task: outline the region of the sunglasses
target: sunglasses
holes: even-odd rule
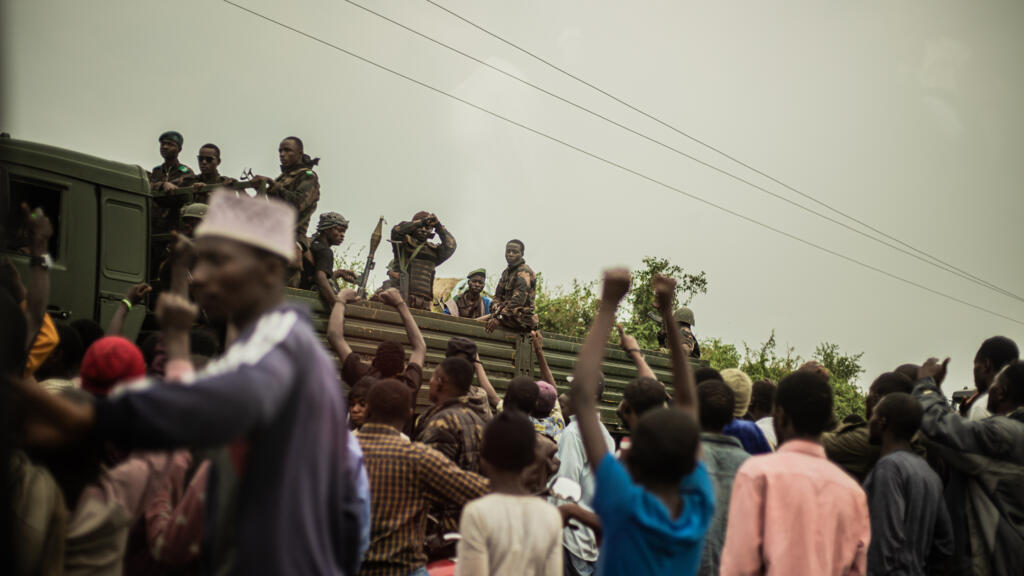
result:
[[[200,155],[202,156],[197,156],[197,160],[200,162],[211,162],[211,163],[217,160],[217,158],[213,156],[204,156]]]

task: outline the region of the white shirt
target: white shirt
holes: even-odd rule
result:
[[[991,416],[991,414],[987,408],[987,403],[988,393],[986,392],[977,397],[968,410],[968,420],[973,421],[982,420]]]
[[[461,539],[457,546],[456,576],[514,575],[519,576],[560,576],[563,572],[562,539],[562,520],[557,508],[543,499],[532,495],[515,495],[494,493],[470,502],[463,509],[459,529]]]
[[[774,422],[773,417],[769,416],[760,419],[755,422],[760,429],[762,431],[773,450],[777,449],[778,445],[774,427]]]

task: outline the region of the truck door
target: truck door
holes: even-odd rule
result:
[[[101,324],[106,326],[123,298],[126,290],[132,285],[147,281],[148,224],[146,207],[147,197],[114,189],[102,187],[100,191],[100,261],[98,282],[99,286],[99,316]],[[125,334],[131,339],[137,334],[145,317],[145,308],[139,307],[129,313],[125,326]]]

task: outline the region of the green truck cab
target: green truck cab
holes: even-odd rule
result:
[[[50,248],[51,255],[49,312],[54,319],[69,322],[87,317],[106,327],[128,287],[155,278],[159,262],[154,262],[161,238],[153,236],[149,216],[153,199],[146,172],[143,168],[52,146],[14,139],[0,134],[0,218],[6,234],[3,250],[26,278],[29,259],[22,242],[21,203],[43,208],[55,226]],[[489,334],[481,323],[426,311],[412,311],[428,345],[425,379],[443,359],[448,339],[461,335],[477,342],[481,360],[495,388],[503,391],[510,379],[521,373],[540,380],[540,370],[528,336],[502,330]],[[355,351],[370,356],[383,339],[408,343],[399,315],[387,306],[368,302],[348,306],[344,335]],[[624,352],[610,345],[605,358],[606,393],[600,407],[602,420],[615,434],[624,432],[615,413],[624,385],[636,376],[635,368]],[[564,392],[582,341],[566,336],[544,333],[544,351],[560,392]],[[324,341],[329,313],[315,292],[289,289],[288,299],[307,305],[312,312],[314,327]],[[137,338],[150,310],[145,306],[135,306],[126,320],[125,336]],[[668,355],[647,351],[648,363],[663,382],[672,382]],[[428,405],[425,385],[418,404]]]

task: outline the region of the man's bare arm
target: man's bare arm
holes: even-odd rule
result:
[[[554,377],[543,351],[543,337],[539,331],[531,331],[530,335],[533,349],[538,359],[542,380],[551,384],[557,387]]]
[[[398,290],[399,289],[391,288],[381,293],[380,297],[383,302],[395,308],[402,320],[412,349],[408,363],[424,366],[426,353],[426,346],[425,341],[407,305]]]
[[[478,382],[485,392],[487,397],[488,402],[491,408],[496,408],[501,399],[490,382],[479,356],[478,354],[474,361],[474,366]]]
[[[681,335],[673,317],[672,307],[676,288],[676,280],[658,274],[653,281],[655,296],[667,334],[667,342],[672,362],[673,382],[675,394],[674,399],[677,406],[691,413],[697,419],[697,399],[694,381],[688,362],[688,356],[683,348]]]
[[[153,290],[147,283],[141,283],[133,286],[126,291],[124,300],[119,303],[107,329],[105,334],[114,335],[121,335],[124,331],[124,325],[128,314],[133,307],[139,304],[144,296]]]
[[[627,354],[634,363],[637,369],[639,378],[649,378],[657,381],[657,377],[646,361],[644,356],[635,337],[626,333],[622,324],[617,324],[616,327],[619,333],[620,339],[620,346]]]
[[[346,304],[357,300],[358,296],[355,290],[351,289],[344,289],[337,296],[329,319],[327,331],[327,338],[328,342],[343,364],[353,351],[347,342],[344,337],[344,323]]]
[[[28,322],[28,340],[26,345],[30,347],[34,341],[38,332],[42,328],[49,298],[50,287],[48,269],[39,265],[30,267],[29,284],[26,299],[27,304],[26,315]],[[30,237],[30,253],[33,258],[41,258],[48,253],[48,244],[53,232],[52,224],[41,208],[30,210],[27,204],[23,203],[21,208],[27,223]]]
[[[626,269],[612,269],[605,272],[600,304],[597,316],[593,322],[577,361],[572,386],[571,400],[576,414],[586,456],[590,466],[595,472],[608,451],[602,432],[596,405],[597,383],[601,375],[601,367],[608,335],[615,322],[615,314],[620,301],[628,291],[630,282],[630,272]]]

